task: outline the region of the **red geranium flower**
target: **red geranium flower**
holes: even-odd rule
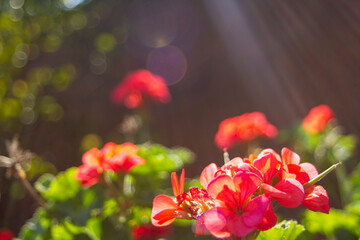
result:
[[[132,229],[132,239],[135,240],[155,240],[168,235],[172,232],[172,228],[168,227],[163,228],[155,227],[151,225],[140,225],[142,226],[137,226]]]
[[[248,141],[258,137],[263,137],[272,138],[276,136],[277,132],[277,128],[268,122],[264,114],[259,112],[254,112],[252,113],[246,113],[240,116],[229,118],[224,120],[220,123],[218,131],[215,137],[215,141],[217,145],[220,149],[228,148],[238,142]]]
[[[137,146],[131,143],[125,143],[121,145],[118,145],[112,142],[109,142],[103,147],[102,152],[104,155],[104,161],[106,165],[105,168],[111,170],[115,172],[123,171],[128,172],[134,167],[145,163],[145,160],[135,154],[139,151],[138,150]]]
[[[212,235],[218,238],[228,238],[233,235],[237,237],[241,237],[246,235],[258,228],[258,226],[262,224],[268,210],[271,209],[271,198],[263,194],[259,196],[253,197],[253,194],[257,191],[261,184],[261,179],[255,174],[251,172],[240,171],[232,178],[227,175],[219,175],[208,184],[207,191],[215,200],[216,207],[209,210],[205,213],[204,222],[207,229]]]
[[[83,186],[91,186],[99,182],[104,172],[104,171],[108,171],[121,172],[119,171],[128,172],[134,167],[145,163],[145,160],[135,154],[139,151],[138,150],[137,146],[131,143],[126,143],[118,145],[109,141],[101,150],[94,148],[85,153],[82,158],[83,165],[79,166],[77,170],[76,179],[80,181]]]
[[[116,86],[112,92],[111,97],[113,102],[117,104],[123,104],[128,108],[136,108],[143,104],[144,98],[148,98],[156,102],[162,103],[166,103],[170,101],[170,95],[167,87],[165,83],[164,79],[159,76],[153,74],[147,70],[138,70],[128,74],[122,82]]]
[[[282,205],[286,207],[293,208],[298,206],[301,204],[313,211],[317,211],[325,213],[329,213],[329,199],[326,190],[321,186],[316,185],[306,186],[307,183],[318,175],[316,167],[310,163],[300,163],[300,158],[297,154],[286,148],[283,148],[281,152],[281,158],[276,152],[271,149],[266,149],[260,153],[257,159],[253,160],[253,165],[263,173],[268,173],[264,180],[262,187],[265,191]]]
[[[319,105],[319,106],[312,108],[308,114],[304,119],[302,125],[304,129],[308,132],[313,134],[321,132],[329,121],[334,118],[335,118],[335,116],[333,112],[329,106],[325,105]]]
[[[180,186],[175,171],[171,175],[173,191],[175,199],[165,195],[159,195],[154,198],[153,203],[153,207],[151,217],[152,224],[155,226],[166,226],[170,224],[177,218],[192,219],[191,215],[185,212],[180,205],[184,201],[184,197],[187,193],[184,194],[185,172],[183,168],[180,178]]]
[[[77,169],[77,173],[75,177],[76,179],[80,181],[83,186],[91,186],[99,182],[101,176],[102,176],[104,164],[103,161],[103,156],[101,150],[94,148],[83,154],[82,159],[83,165],[79,166]]]
[[[0,240],[12,240],[13,238],[13,234],[10,230],[4,229],[0,229]]]
[[[172,223],[176,218],[181,219],[192,219],[196,220],[195,227],[195,235],[205,235],[207,232],[204,222],[204,213],[211,208],[214,207],[214,200],[210,197],[205,189],[199,189],[196,187],[191,187],[188,193],[184,191],[185,172],[183,169],[180,178],[180,186],[175,172],[172,173],[171,176],[173,191],[175,199],[165,195],[159,195],[155,197],[153,201],[153,205],[151,217],[151,221],[154,226],[166,226]]]

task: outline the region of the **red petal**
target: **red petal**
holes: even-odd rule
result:
[[[155,197],[153,201],[153,205],[151,217],[151,221],[154,226],[166,226],[172,223],[175,219],[176,214],[175,213],[178,208],[175,203],[173,199],[168,196],[164,195],[159,195]]]
[[[185,171],[183,168],[182,171],[180,178],[180,187],[179,191],[180,189],[180,194],[183,194],[184,192],[185,177]]]
[[[207,190],[210,196],[218,200],[223,202],[225,206],[226,205],[230,207],[236,207],[238,203],[236,199],[235,198],[235,188],[234,184],[233,179],[227,175],[219,175],[219,176],[212,180],[208,185]]]
[[[248,227],[254,227],[261,223],[265,215],[267,210],[271,203],[271,198],[264,195],[261,195],[251,200],[246,207],[243,212],[242,217],[244,224]]]
[[[95,148],[92,148],[87,152],[83,154],[82,159],[83,164],[88,165],[100,165],[101,162],[103,157],[102,153],[99,149]]]
[[[276,225],[277,221],[277,217],[274,212],[271,206],[271,204],[268,205],[268,210],[267,208],[265,216],[262,220],[260,224],[256,226],[256,228],[262,231],[265,231],[270,229],[274,226]]]
[[[120,151],[124,151],[128,153],[130,155],[134,155],[138,152],[138,148],[135,144],[128,142],[124,143],[119,146]]]
[[[208,184],[214,179],[215,174],[217,170],[217,167],[215,163],[211,163],[211,164],[206,167],[205,167],[200,176],[200,181],[201,185],[205,188],[207,188]]]
[[[304,206],[310,210],[317,212],[329,213],[329,199],[327,193],[327,192],[322,186],[318,185],[311,185],[305,189],[305,195],[303,203]]]
[[[289,174],[293,174],[295,175],[295,179],[299,181],[302,184],[304,184],[311,180],[307,172],[299,165],[292,164],[288,164],[287,166]]]
[[[134,155],[135,156],[130,156],[126,157],[123,167],[126,172],[130,171],[133,167],[140,165],[145,164],[145,160],[138,156]]]
[[[257,175],[251,172],[239,172],[234,176],[233,180],[237,194],[238,192],[239,202],[241,206],[244,206],[246,202],[250,197],[258,188],[262,181]]]
[[[300,159],[299,155],[285,147],[281,150],[282,159],[285,164],[294,164],[298,165],[300,163]]]
[[[238,168],[238,172],[244,171],[247,172],[251,172],[258,176],[260,178],[262,178],[262,173],[256,168],[249,163],[244,163],[246,162],[239,164]]]
[[[176,172],[172,172],[171,175],[172,186],[174,195],[176,197],[180,195],[180,192],[179,185]]]
[[[317,170],[315,166],[312,164],[307,162],[305,163],[300,164],[300,165],[308,175],[309,175],[310,179],[311,180],[317,176],[319,175]]]
[[[277,166],[278,168],[278,162],[275,157],[271,154],[270,153],[260,157],[262,158],[255,159],[253,163],[256,168],[263,174],[265,184],[266,183],[270,183],[271,180],[278,171]]]
[[[280,163],[282,163],[281,159],[279,154],[274,151],[273,149],[269,148],[267,149],[262,150],[258,156],[256,157],[260,158],[270,153],[270,154],[274,156],[276,160]]]
[[[282,205],[289,208],[294,208],[298,206],[303,202],[304,196],[304,189],[302,184],[298,181],[294,179],[285,179],[283,180],[282,180],[273,187],[271,185],[265,184],[262,185],[265,192],[269,194],[271,196]]]

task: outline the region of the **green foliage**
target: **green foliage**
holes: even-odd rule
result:
[[[274,227],[267,231],[261,231],[257,238],[259,240],[266,240],[270,239],[275,240],[291,240],[302,239],[298,236],[302,236],[299,234],[302,234],[305,230],[304,226],[303,226],[299,224],[298,225],[296,221],[285,221],[285,220],[274,226]]]
[[[35,184],[35,188],[39,191],[44,198],[51,201],[57,201],[62,202],[72,198],[78,193],[80,189],[80,182],[75,180],[76,168],[70,168],[63,173],[59,173],[56,178],[50,174],[46,174],[40,177]]]
[[[358,164],[356,168],[353,172],[350,179],[351,179],[352,189],[352,200],[355,201],[360,201],[360,164]]]
[[[49,213],[40,208],[23,228],[20,235],[21,239],[91,239],[96,240],[103,239],[107,240],[118,239],[129,239],[131,227],[150,223],[151,207],[155,192],[161,186],[169,186],[171,182],[166,171],[176,171],[186,163],[190,162],[193,155],[189,150],[182,148],[169,149],[160,145],[143,145],[139,147],[139,155],[146,160],[146,164],[136,168],[129,174],[109,172],[106,175],[114,189],[110,190],[103,180],[91,187],[82,187],[79,181],[75,179],[76,168],[70,168],[56,175],[45,174],[40,177],[35,184],[35,188],[47,202]],[[118,197],[114,198],[114,192]]]
[[[24,240],[41,240],[50,239],[51,233],[52,220],[51,219],[44,209],[40,208],[34,213],[32,220],[31,218],[26,224],[25,224],[21,230],[19,237]]]
[[[306,228],[310,233],[315,234],[321,234],[326,236],[330,238],[336,236],[339,231],[344,232],[344,229],[353,235],[360,237],[360,232],[358,227],[360,223],[360,215],[357,215],[349,211],[345,210],[330,209],[329,214],[317,213],[319,212],[306,211],[304,216],[303,223]],[[356,211],[360,210],[359,205],[356,206]],[[347,208],[354,208],[355,206]]]
[[[145,175],[162,174],[166,172],[171,172],[181,168],[185,164],[190,163],[193,159],[193,154],[187,149],[181,147],[169,149],[161,145],[157,144],[148,145],[147,143],[143,145],[139,146],[139,150],[138,155],[147,161],[146,164],[138,167],[132,171],[134,174],[141,175]]]

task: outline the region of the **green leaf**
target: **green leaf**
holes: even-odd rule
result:
[[[175,170],[179,169],[184,166],[184,164],[191,162],[193,158],[193,153],[187,149],[178,147],[170,149],[158,144],[148,145],[144,144],[139,147],[138,155],[146,160],[146,164],[136,167],[132,172],[136,174],[147,175],[151,175],[155,173],[177,171]]]
[[[106,200],[104,204],[103,213],[104,216],[107,217],[112,215],[119,210],[118,204],[117,203],[115,199],[111,198],[107,200]]]
[[[31,219],[27,221],[23,227],[22,228],[19,235],[20,239],[25,240],[39,240],[52,239],[50,238],[51,232],[51,226],[52,222],[51,218],[47,215],[46,211],[42,208],[38,208]]]
[[[104,203],[105,189],[101,186],[96,185],[90,188],[81,188],[76,195],[72,198],[65,201],[58,202],[54,202],[51,209],[55,213],[57,218],[62,221],[65,219],[70,218],[72,223],[79,226],[84,226],[87,224],[87,220],[94,216],[98,216],[100,213]]]
[[[303,225],[297,224],[297,222],[292,220],[288,221],[284,220],[276,225],[271,229],[267,231],[261,232],[258,236],[257,240],[269,240],[267,239],[276,240],[295,240],[301,233],[305,231],[305,229]]]
[[[92,218],[88,220],[86,224],[86,228],[85,231],[92,240],[100,240],[101,238],[102,232],[102,228],[101,224],[102,222],[100,218]]]
[[[59,225],[53,225],[51,229],[52,237],[53,240],[73,240],[74,238],[74,236],[69,232],[67,230],[62,224],[57,224]]]
[[[335,236],[336,232],[341,229],[345,229],[354,234],[360,237],[360,231],[359,227],[360,221],[359,217],[354,214],[345,211],[334,209],[330,209],[329,214],[325,214],[318,212],[314,212],[307,210],[304,217],[303,222],[304,225],[308,231],[314,234],[318,233],[328,236],[326,237],[331,237]]]
[[[60,173],[55,177],[49,174],[46,174],[40,177],[36,183],[35,182],[35,187],[41,194],[45,199],[55,201],[65,201],[72,198],[77,194],[81,187],[80,182],[75,179],[76,168],[69,168],[64,172]]]

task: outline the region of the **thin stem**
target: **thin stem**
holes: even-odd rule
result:
[[[20,181],[25,188],[30,194],[37,203],[46,210],[46,211],[51,217],[51,213],[50,211],[46,205],[46,203],[41,197],[34,189],[30,183],[26,178],[26,175],[20,164],[15,164],[14,168],[20,180]]]
[[[229,154],[225,148],[224,150],[223,156],[224,158],[224,164],[228,163],[230,161]]]
[[[107,176],[105,176],[103,177],[104,183],[106,187],[109,191],[111,197],[114,198],[114,199],[117,203],[121,211],[122,207],[122,206],[119,200],[119,197],[109,177]]]
[[[304,187],[310,186],[314,184],[319,181],[329,173],[334,170],[337,166],[341,164],[341,162],[340,162],[336,164],[334,164],[326,170],[322,172],[322,173],[318,175],[310,181],[308,183],[304,184]]]

